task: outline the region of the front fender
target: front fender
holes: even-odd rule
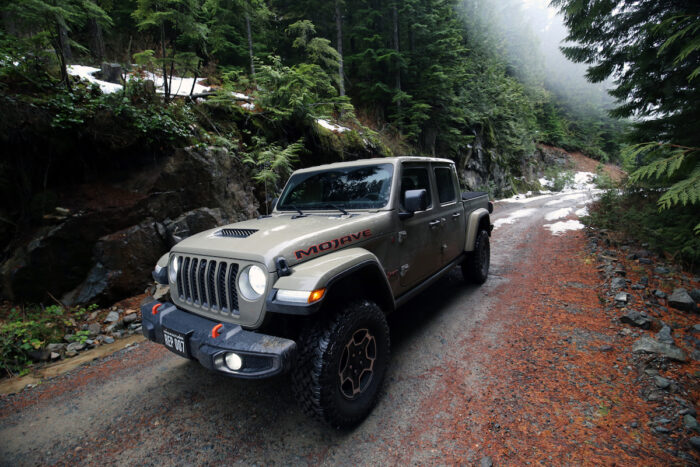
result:
[[[274,284],[274,289],[301,290],[314,290],[327,287],[332,279],[339,276],[344,272],[356,266],[369,261],[379,264],[377,257],[372,253],[362,248],[350,248],[331,253],[294,266],[291,275],[280,277]]]
[[[292,267],[292,275],[280,277],[275,283],[267,299],[267,311],[275,313],[306,315],[312,314],[319,310],[325,298],[329,295],[334,283],[355,273],[362,274],[369,270],[374,281],[374,286],[383,291],[382,296],[387,295],[384,301],[391,301],[386,304],[389,308],[393,308],[393,300],[390,287],[383,269],[377,257],[372,253],[362,248],[350,248],[328,254]],[[277,290],[311,291],[324,288],[328,289],[323,300],[310,304],[296,304],[280,302],[275,298]]]

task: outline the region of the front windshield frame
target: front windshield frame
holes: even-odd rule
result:
[[[293,174],[288,181],[283,190],[275,207],[275,211],[283,212],[332,211],[339,211],[343,210],[350,211],[373,211],[383,209],[390,205],[393,193],[395,173],[395,165],[386,161],[372,164],[343,166]],[[296,202],[287,199],[295,188],[309,179],[324,173],[338,173],[342,176],[350,173],[375,168],[384,171],[389,175],[378,180],[381,184],[379,189],[381,193],[370,193],[380,196],[376,201],[368,200],[361,204],[358,200],[320,200],[312,203]]]

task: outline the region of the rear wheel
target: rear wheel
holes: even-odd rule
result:
[[[358,424],[369,414],[376,402],[388,365],[390,348],[389,329],[383,312],[375,303],[365,300],[352,302],[339,312],[329,318],[319,322],[304,332],[299,340],[299,353],[296,367],[292,373],[295,394],[305,412],[328,423],[334,427],[347,428]]]
[[[478,284],[482,284],[487,280],[490,266],[490,244],[488,232],[486,230],[482,230],[477,233],[474,251],[470,253],[462,264],[462,271],[465,279]]]

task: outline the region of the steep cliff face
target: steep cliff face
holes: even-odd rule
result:
[[[3,295],[11,300],[44,301],[49,294],[67,303],[108,302],[142,290],[150,283],[150,272],[158,258],[182,237],[227,222],[234,222],[258,215],[258,202],[253,194],[247,170],[234,155],[222,148],[190,149],[182,150],[135,170],[117,184],[93,183],[72,187],[70,193],[59,194],[66,204],[44,220],[51,223],[39,228],[23,242],[18,242],[0,267]]]
[[[495,149],[486,147],[483,137],[477,135],[470,146],[461,158],[456,162],[460,178],[468,190],[490,191],[496,197],[510,196],[517,189],[513,184],[513,180],[518,179],[525,182],[532,183],[542,176],[546,167],[556,166],[563,167],[568,163],[568,154],[561,149],[543,145],[538,145],[533,152],[520,158],[516,167],[510,167],[504,163],[506,158],[497,153]]]

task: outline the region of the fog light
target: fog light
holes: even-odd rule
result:
[[[241,358],[238,354],[234,353],[227,353],[225,359],[226,364],[228,368],[234,371],[240,370],[243,366],[243,362]]]

